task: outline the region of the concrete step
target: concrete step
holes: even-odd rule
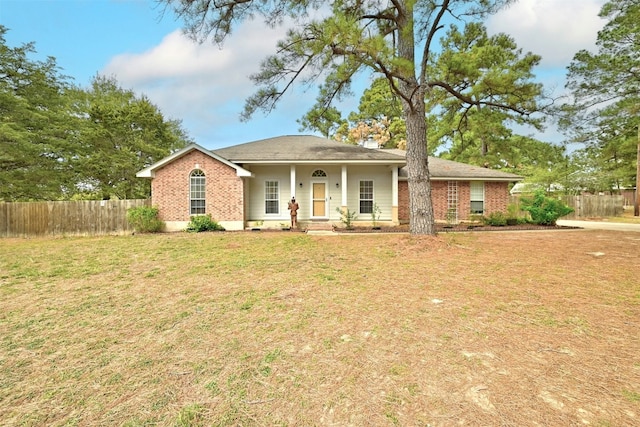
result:
[[[308,231],[333,231],[333,224],[327,221],[313,221],[311,222],[305,223],[303,227]]]

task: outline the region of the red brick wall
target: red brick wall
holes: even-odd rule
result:
[[[152,181],[152,205],[159,207],[159,218],[164,221],[189,221],[190,217],[189,202],[189,194],[190,174],[199,164],[199,169],[205,173],[206,183],[206,213],[210,213],[213,219],[217,221],[244,221],[243,196],[243,180],[237,176],[236,170],[196,150],[195,150],[156,171],[155,177]]]
[[[509,201],[508,182],[485,182],[485,216],[497,211],[507,213],[507,206]]]
[[[401,222],[409,222],[409,198],[408,183],[405,179],[405,181],[398,181],[398,220]]]
[[[506,213],[509,195],[507,182],[485,182],[485,202],[484,207],[486,215],[496,211],[500,211]],[[431,181],[432,189],[432,199],[435,219],[439,221],[446,221],[447,211],[448,181],[435,181]],[[458,220],[468,220],[470,213],[470,181],[458,181]],[[401,222],[407,222],[409,219],[409,194],[407,181],[400,181],[398,186],[399,198],[398,217]]]

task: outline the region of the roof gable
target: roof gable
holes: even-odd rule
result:
[[[136,173],[136,177],[143,178],[153,178],[155,175],[155,171],[188,154],[195,150],[200,152],[236,170],[237,176],[244,177],[248,177],[253,176],[251,172],[228,160],[196,144],[192,144],[180,150],[144,169]]]

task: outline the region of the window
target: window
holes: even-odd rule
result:
[[[265,181],[265,214],[279,214],[279,185],[278,181]]]
[[[202,170],[196,169],[190,173],[190,214],[192,215],[205,214],[205,190],[206,180],[204,172]]]
[[[472,214],[484,214],[484,182],[471,181],[470,184],[470,209]]]
[[[373,180],[367,180],[365,181],[360,181],[360,196],[359,209],[361,214],[371,214],[373,211],[373,206],[374,202],[373,197]]]

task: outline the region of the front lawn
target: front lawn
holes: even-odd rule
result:
[[[444,234],[436,238],[416,238],[405,234],[316,236],[299,233],[187,233],[90,238],[0,239],[0,419],[3,425],[219,426],[399,425],[403,426],[498,425],[636,425],[640,423],[640,279],[640,235],[603,231],[540,231],[526,232]]]

